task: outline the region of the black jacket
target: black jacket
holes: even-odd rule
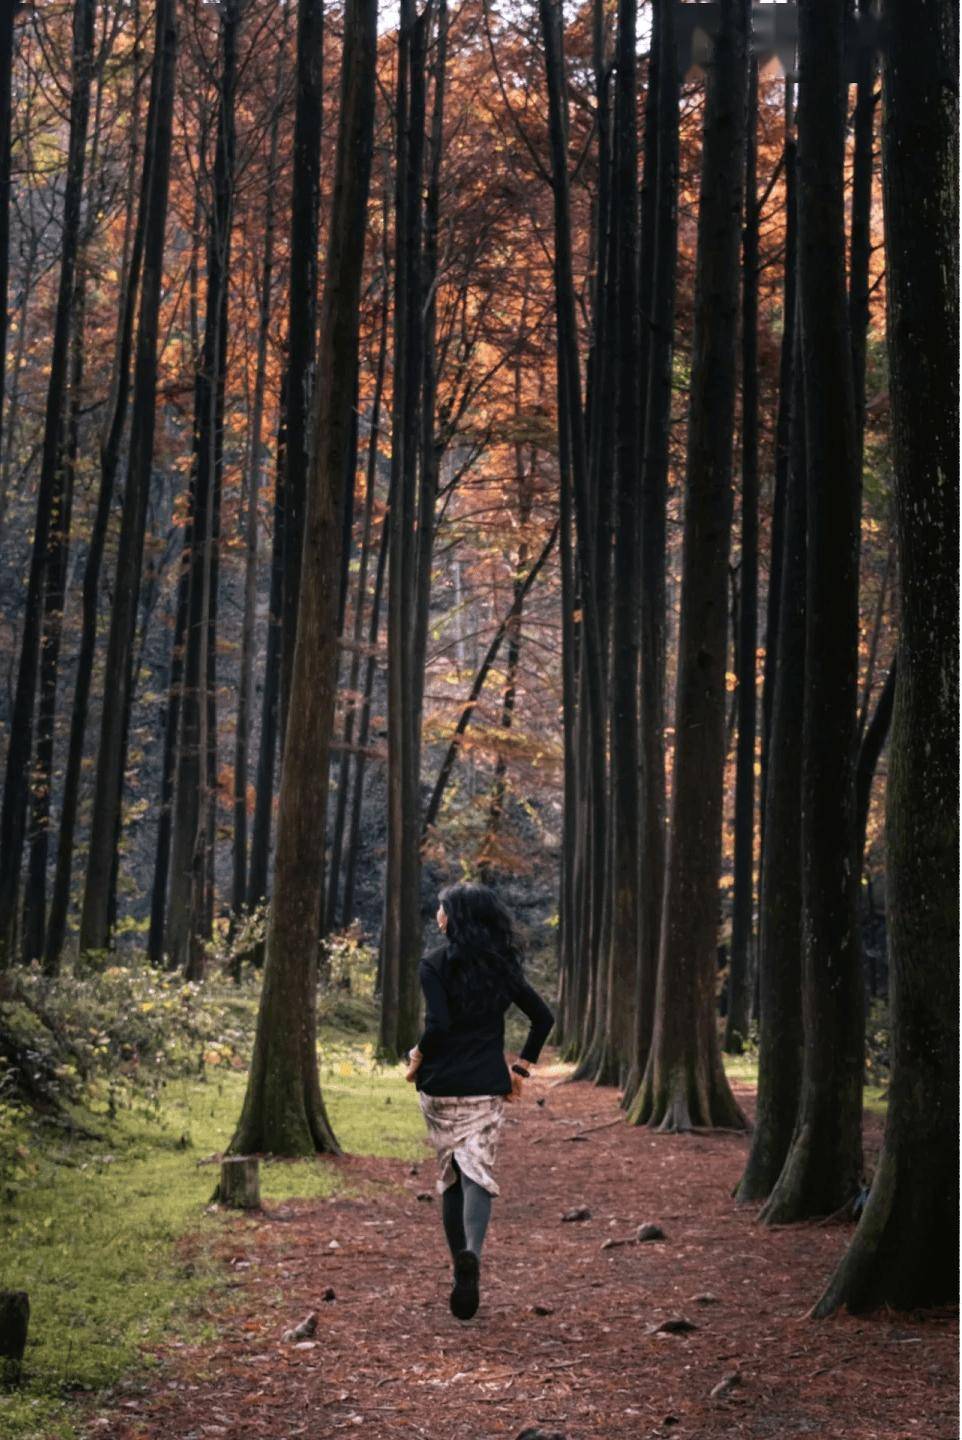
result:
[[[535,990],[522,978],[512,988],[511,994],[485,1010],[463,1015],[451,1004],[446,978],[449,963],[446,943],[429,952],[420,962],[419,975],[425,999],[425,1028],[418,1045],[423,1058],[415,1077],[416,1088],[432,1095],[473,1095],[506,1094],[513,1088],[504,1056],[504,1016],[511,1003],[516,1003],[532,1023],[520,1057],[535,1063],[554,1023],[554,1014]]]

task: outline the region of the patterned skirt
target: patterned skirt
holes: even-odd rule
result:
[[[435,1188],[441,1194],[458,1180],[453,1160],[462,1172],[494,1196],[500,1194],[499,1188],[491,1172],[496,1162],[498,1145],[503,1121],[504,1095],[434,1096],[421,1091],[418,1096],[428,1129],[428,1139],[436,1150],[441,1176]]]

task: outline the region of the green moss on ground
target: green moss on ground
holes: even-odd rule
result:
[[[68,1439],[76,1434],[77,1403],[87,1392],[104,1390],[130,1372],[149,1364],[141,1349],[163,1334],[202,1339],[212,1295],[216,1299],[225,1278],[211,1260],[214,1243],[230,1220],[221,1213],[204,1213],[217,1179],[217,1167],[197,1162],[227,1146],[241,1107],[247,1073],[208,1062],[202,1076],[167,1081],[154,1101],[136,1100],[113,1121],[98,1117],[105,1140],[61,1140],[32,1148],[11,1203],[0,1203],[0,1286],[28,1290],[32,1307],[23,1387],[0,1395],[0,1440]],[[404,1082],[402,1067],[374,1068],[372,1041],[360,1036],[345,1037],[327,1030],[322,1036],[322,1085],[337,1136],[348,1153],[417,1158],[425,1155],[423,1122],[413,1088]],[[333,1169],[321,1159],[262,1165],[262,1193],[267,1202],[331,1194],[339,1184]],[[176,1241],[189,1233],[197,1236],[187,1261]]]

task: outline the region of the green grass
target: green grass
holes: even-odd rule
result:
[[[884,1117],[887,1112],[888,1086],[882,1086],[871,1084],[866,1084],[863,1090],[863,1103],[865,1110],[878,1116]]]
[[[157,1110],[142,1102],[103,1127],[110,1140],[61,1142],[38,1151],[33,1175],[12,1206],[0,1207],[0,1286],[28,1290],[32,1308],[23,1387],[0,1395],[0,1440],[73,1437],[78,1393],[102,1390],[146,1363],[141,1348],[163,1332],[203,1338],[211,1295],[218,1296],[223,1278],[210,1261],[212,1244],[230,1221],[221,1213],[204,1213],[218,1176],[216,1166],[196,1163],[227,1146],[242,1103],[246,1074],[208,1065],[203,1078],[171,1080],[163,1089]],[[413,1087],[404,1083],[402,1067],[374,1067],[370,1041],[327,1034],[322,1044],[322,1084],[335,1132],[347,1152],[417,1158],[425,1155],[423,1122]],[[269,1204],[289,1197],[329,1196],[338,1182],[330,1166],[321,1159],[263,1165],[261,1193]],[[188,1261],[175,1242],[189,1232],[199,1236]]]
[[[722,1058],[726,1075],[730,1081],[757,1086],[758,1076],[758,1058],[757,1051],[752,1051],[737,1055],[731,1055],[723,1053]]]

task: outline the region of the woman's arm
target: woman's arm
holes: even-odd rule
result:
[[[519,1060],[535,1063],[554,1024],[554,1014],[542,998],[527,981],[522,978],[518,985],[511,992],[513,1002],[518,1006],[531,1022],[528,1035],[519,1055]]]
[[[420,982],[425,999],[425,1027],[417,1047],[423,1057],[428,1058],[440,1051],[450,1031],[450,1017],[447,998],[440,976],[433,966],[422,960],[419,969]]]

